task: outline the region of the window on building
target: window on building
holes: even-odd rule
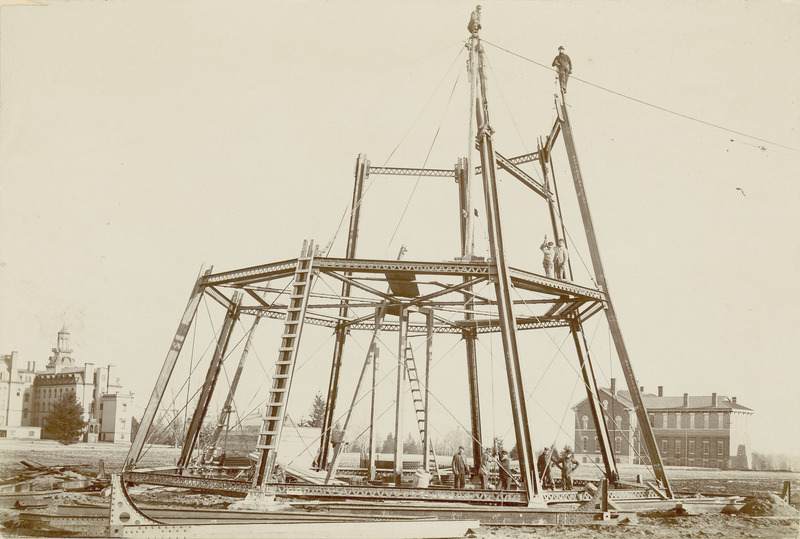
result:
[[[125,404],[124,402],[122,405],[122,412],[126,412],[127,406],[126,402]]]
[[[681,428],[681,418],[682,414],[679,412],[677,413],[676,414],[676,428]]]
[[[603,400],[603,402],[602,404],[604,409],[607,409],[608,407],[608,400]]]
[[[664,439],[666,440],[662,440],[662,455],[667,455],[668,453],[668,440]]]
[[[655,414],[651,414],[653,413],[649,414],[649,420],[652,427],[655,428]]]
[[[588,430],[588,418],[585,414],[582,418],[582,429],[587,430]]]
[[[709,413],[704,413],[703,416],[703,427],[704,429],[708,429],[709,427]]]
[[[28,416],[28,410],[26,409],[24,410],[23,411],[23,418],[27,418]]]
[[[662,426],[663,428],[667,428],[668,426],[668,413],[662,413]]]
[[[689,427],[690,429],[694,429],[695,427],[695,414],[693,413],[689,413]]]
[[[30,394],[26,393],[24,396],[24,402],[29,402],[30,398]]]
[[[717,447],[718,450],[717,453],[720,456],[724,454],[724,441],[722,440],[718,440]]]
[[[675,442],[675,454],[680,456],[682,447],[680,446],[682,445],[681,440],[677,439]]]
[[[600,444],[597,436],[595,436],[594,439],[594,451],[597,452],[595,453],[600,452]]]
[[[588,437],[584,436],[583,438],[582,436],[582,450],[584,453],[588,453]]]
[[[615,452],[619,453],[620,451],[621,453],[621,444],[622,438],[620,437],[615,437]]]
[[[703,453],[704,455],[708,455],[709,453],[710,444],[708,440],[703,440]]]
[[[694,455],[695,453],[695,440],[688,440],[688,452],[690,455]]]

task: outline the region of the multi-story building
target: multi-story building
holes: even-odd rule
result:
[[[90,362],[80,366],[72,355],[69,331],[64,326],[58,334],[57,343],[43,372],[35,372],[35,364],[29,364],[27,370],[19,370],[16,366],[17,351],[3,358],[8,358],[8,369],[17,369],[18,386],[10,391],[9,396],[20,392],[21,400],[11,400],[5,417],[9,426],[28,426],[38,429],[44,426],[45,419],[59,400],[68,393],[74,393],[77,401],[84,409],[84,418],[88,424],[84,440],[89,442],[104,441],[130,441],[130,420],[132,412],[132,394],[122,395],[122,389],[114,364],[98,368]],[[109,409],[105,411],[107,401]]]
[[[35,363],[28,361],[24,367],[20,363],[17,351],[10,354],[0,356],[0,437],[7,437],[40,438],[39,428],[26,428],[31,425],[32,395],[31,387],[35,376]]]
[[[657,395],[645,393],[641,387],[642,396],[664,465],[710,467],[725,469],[749,469],[749,423],[754,411],[737,403],[736,397],[730,398],[713,393],[708,396],[663,396],[663,386],[659,386]],[[616,380],[611,378],[611,387],[598,389],[616,462],[637,464],[648,462],[629,391],[616,391]],[[575,406],[575,455],[584,462],[601,461],[600,449],[588,400],[585,399]]]

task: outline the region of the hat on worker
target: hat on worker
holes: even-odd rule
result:
[[[560,51],[565,49],[564,48],[563,46],[559,46],[558,50]]]

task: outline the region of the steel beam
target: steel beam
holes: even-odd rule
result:
[[[227,310],[223,325],[220,331],[214,355],[211,360],[201,392],[188,429],[180,457],[177,464],[180,469],[188,465],[193,451],[197,443],[202,425],[208,410],[208,406],[216,385],[234,325],[239,316],[238,306],[241,301],[242,296],[241,292],[236,292],[233,297],[231,307]]]
[[[350,406],[348,409],[342,431],[342,438],[334,450],[325,480],[326,485],[335,477],[337,472],[340,454],[345,448],[347,444],[347,433],[353,410],[358,401],[358,397],[368,369],[372,362],[372,357],[380,330],[380,324],[385,315],[388,304],[384,304],[376,315],[376,328],[373,333],[359,376],[353,395]]]
[[[430,379],[431,369],[433,362],[433,336],[434,314],[431,309],[426,309],[425,313],[427,330],[426,335],[425,375],[424,408],[424,434],[422,442],[422,466],[427,472],[429,468],[428,463],[431,453],[432,443],[430,435],[429,407],[430,393]],[[438,475],[438,463],[435,462],[437,477]]]
[[[575,344],[585,388],[600,446],[600,450],[604,461],[606,477],[614,483],[619,479],[613,448],[608,431],[604,410],[598,398],[598,390],[591,357],[588,348],[583,331],[582,325],[578,319],[574,318],[570,321],[570,328]]]
[[[543,185],[500,154],[496,153],[497,160],[500,167],[505,170],[539,195],[546,199],[550,199],[551,195],[546,185]]]
[[[328,461],[328,453],[338,392],[340,372],[348,329],[340,325],[336,329],[336,338],[332,360],[320,444],[318,464],[319,469],[324,469]],[[354,188],[351,203],[351,210],[346,255],[347,260],[355,258],[360,222],[360,212],[363,200],[363,190],[365,179],[368,174],[369,162],[364,155],[360,153],[356,163],[354,177]],[[344,281],[341,294],[342,300],[338,315],[342,319],[348,318],[349,312],[348,297],[351,291],[351,282]]]
[[[260,320],[260,317],[255,317],[244,346],[237,368],[230,385],[228,394],[216,426],[210,441],[209,446],[216,447],[218,441],[232,411],[234,404],[234,398],[250,349],[252,343],[252,339]]]
[[[408,168],[392,167],[368,167],[368,174],[391,175],[418,176],[454,177],[454,171],[445,169]]]
[[[396,412],[395,417],[395,428],[394,432],[395,436],[394,473],[394,482],[396,486],[400,486],[402,482],[404,430],[403,420],[407,375],[406,358],[408,339],[407,329],[408,323],[408,310],[403,308],[399,316],[397,382],[395,408]]]
[[[529,504],[537,503],[541,487],[536,469],[536,460],[534,456],[527,413],[516,338],[516,326],[512,300],[510,295],[511,279],[506,261],[500,220],[499,201],[495,176],[496,165],[488,113],[488,101],[486,95],[483,50],[478,38],[472,36],[468,45],[478,52],[479,96],[476,103],[476,118],[479,131],[479,138],[481,162],[485,172],[482,177],[485,195],[490,249],[494,263],[492,268],[496,271],[495,290],[497,298],[512,413],[518,450],[521,475]]]
[[[123,469],[128,470],[134,466],[140,457],[143,448],[151,429],[157,412],[167,386],[195,315],[204,290],[201,284],[203,279],[210,274],[211,269],[205,272],[201,269],[198,278],[193,288],[188,302],[165,359],[142,418],[142,421],[125,459]]]
[[[672,498],[672,492],[664,470],[658,446],[639,389],[611,299],[602,263],[581,171],[579,165],[572,132],[564,100],[556,98],[563,134],[580,210],[585,230],[595,275],[599,286],[606,293],[606,314],[609,326],[623,371],[640,428],[656,477],[661,483],[668,496]]]

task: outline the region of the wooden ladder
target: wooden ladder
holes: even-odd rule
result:
[[[405,354],[405,366],[408,374],[414,406],[421,438],[424,445],[425,430],[426,426],[425,409],[422,391],[412,347],[409,343],[406,349]],[[426,459],[425,469],[430,472],[431,465],[439,482],[441,482],[441,477],[437,460],[433,445],[433,443],[429,442],[430,452]]]
[[[303,323],[309,298],[314,252],[314,243],[305,240],[301,254],[298,258],[293,285],[286,311],[285,324],[273,377],[273,383],[259,433],[256,449],[260,451],[259,461],[254,479],[254,487],[267,483],[274,465],[284,421],[286,406],[293,376]]]

